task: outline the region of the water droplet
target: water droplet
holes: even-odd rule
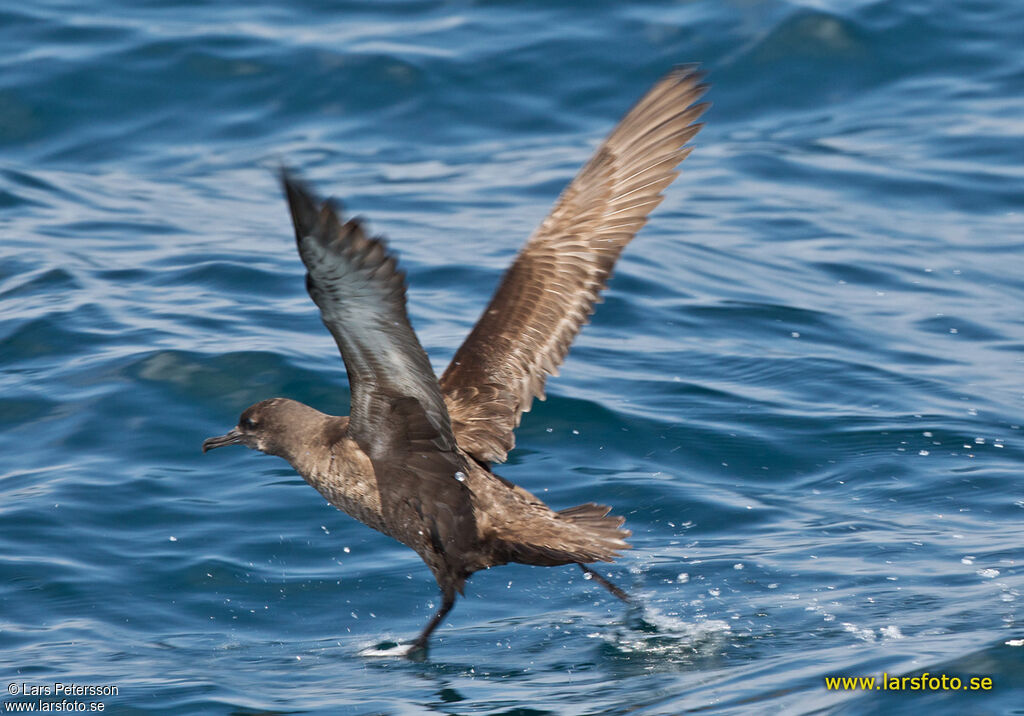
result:
[[[733,565],[734,570],[740,570],[744,569],[744,564],[740,563],[738,563]]]
[[[999,570],[990,568],[981,569],[976,572],[980,577],[992,579],[996,577],[1000,574]]]
[[[921,449],[918,454],[921,456],[927,456],[930,454],[928,450]]]
[[[586,580],[592,580],[594,576],[590,573],[586,573],[586,571],[582,577]]]
[[[177,538],[174,536],[170,536],[168,541],[175,542],[177,541]]]
[[[346,554],[351,552],[350,548],[348,547],[344,547],[343,550]]]
[[[460,482],[464,482],[466,479],[466,475],[465,473],[461,471],[457,471],[454,475],[455,479]]]
[[[689,580],[689,574],[684,572],[679,574],[676,581],[679,583],[687,583]]]

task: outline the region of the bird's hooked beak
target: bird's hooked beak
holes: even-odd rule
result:
[[[230,430],[226,435],[211,437],[205,440],[202,445],[202,452],[205,453],[209,450],[229,445],[242,443],[244,436],[237,428]]]

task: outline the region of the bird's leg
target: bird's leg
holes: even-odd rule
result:
[[[589,575],[604,587],[612,594],[627,604],[633,604],[633,600],[625,592],[599,573],[582,563],[577,563],[583,572]]]
[[[425,651],[431,634],[455,605],[456,598],[454,589],[450,588],[442,590],[443,601],[440,608],[431,619],[417,638],[412,643],[413,648]]]

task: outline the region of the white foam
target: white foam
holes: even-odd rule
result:
[[[382,658],[394,658],[405,657],[417,650],[416,646],[412,644],[395,644],[394,646],[383,648],[378,645],[367,647],[359,651],[358,655],[363,657]]]
[[[708,619],[710,620],[688,621],[673,614],[666,614],[656,608],[644,606],[641,613],[631,618],[631,623],[639,619],[640,627],[634,625],[601,635],[606,641],[622,651],[640,654],[661,654],[671,658],[673,654],[685,655],[689,659],[697,646],[717,641],[731,633],[731,628],[727,621]]]

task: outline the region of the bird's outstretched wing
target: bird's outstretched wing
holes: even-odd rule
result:
[[[307,269],[307,290],[321,312],[322,320],[338,344],[347,370],[352,397],[349,433],[375,463],[394,454],[395,446],[406,440],[410,422],[420,411],[424,420],[414,429],[422,438],[425,427],[432,429],[431,442],[439,452],[454,455],[455,447],[449,416],[430,362],[407,318],[405,279],[382,239],[367,237],[358,219],[343,220],[332,202],[320,202],[299,180],[282,171],[282,181],[291,212],[299,253]],[[451,472],[460,469],[455,460]]]
[[[347,370],[352,397],[348,433],[368,456],[376,473],[384,527],[388,533],[422,554],[444,590],[462,590],[477,529],[465,477],[465,459],[458,451],[438,381],[407,317],[404,275],[381,239],[367,237],[357,218],[343,221],[332,202],[320,202],[301,182],[282,171],[282,180],[292,216],[299,253],[307,269],[307,290],[320,310],[323,321],[338,345]]]
[[[535,231],[506,274],[488,306],[440,380],[460,448],[482,461],[503,461],[514,444],[514,430],[535,396],[542,398],[546,376],[555,374],[575,337],[591,313],[622,249],[646,222],[648,214],[663,200],[662,192],[677,176],[676,166],[691,152],[684,146],[703,126],[694,122],[707,109],[707,103],[694,104],[707,91],[695,66],[680,66],[664,77],[629,111],[558,199],[550,214]]]

